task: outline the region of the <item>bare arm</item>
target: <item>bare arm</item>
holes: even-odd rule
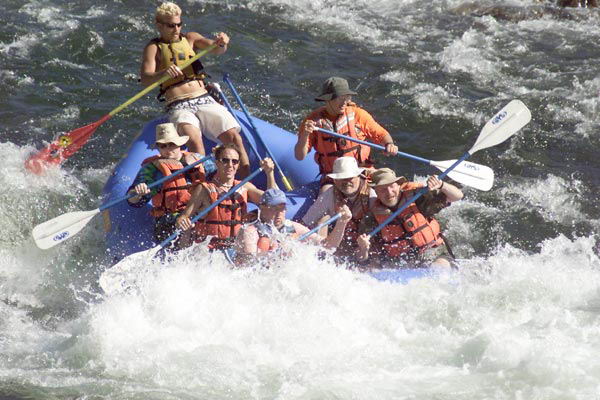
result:
[[[296,159],[300,161],[304,159],[308,153],[310,149],[310,145],[308,140],[311,133],[316,127],[314,120],[305,120],[301,125],[298,135],[298,139],[294,149]]]
[[[275,188],[279,189],[275,179],[274,172],[274,162],[269,158],[265,158],[260,163],[261,167],[265,173],[267,178],[267,189]],[[252,183],[249,182],[243,186],[248,190],[248,198],[252,203],[257,204],[260,202],[260,199],[264,191],[258,188]]]
[[[430,176],[427,181],[428,188],[431,190],[440,190],[445,195],[447,200],[451,203],[462,199],[464,195],[462,191],[458,188],[450,183],[444,182],[438,179],[437,176]]]
[[[191,220],[191,216],[195,214],[195,212],[200,211],[210,205],[210,198],[207,189],[202,185],[198,185],[194,190],[185,210],[181,214],[177,219],[176,224],[177,228],[185,231],[193,227]]]
[[[194,49],[198,49],[202,50],[214,44],[218,46],[210,52],[213,54],[218,55],[225,53],[227,51],[229,42],[230,40],[227,34],[223,32],[219,32],[214,39],[209,39],[203,36],[196,32],[190,32],[186,34],[186,37]]]
[[[350,210],[346,204],[337,210],[338,213],[342,213],[342,216],[337,220],[333,229],[331,233],[327,237],[324,242],[324,247],[327,248],[333,249],[337,248],[340,244],[343,238],[347,223],[351,220],[352,214]]]

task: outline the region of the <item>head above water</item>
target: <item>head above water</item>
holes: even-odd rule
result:
[[[334,161],[332,173],[326,175],[334,181],[334,185],[337,189],[340,192],[345,196],[351,196],[357,193],[361,186],[361,181],[364,168],[359,168],[356,159],[353,157],[340,157]]]
[[[155,142],[153,146],[155,148],[157,148],[159,144],[164,144],[173,143],[178,146],[182,146],[189,141],[189,136],[181,136],[178,134],[174,124],[170,123],[164,123],[156,126],[155,135]]]
[[[346,79],[339,77],[329,77],[323,84],[321,92],[319,96],[314,99],[317,101],[329,101],[344,96],[350,96],[358,94],[350,89],[348,82]]]
[[[181,8],[172,2],[164,2],[158,7],[157,7],[155,16],[157,22],[161,22],[165,17],[176,17],[181,16],[182,12]]]
[[[287,200],[284,192],[279,189],[272,188],[265,191],[262,196],[259,204],[260,212],[260,220],[265,223],[272,224],[278,228],[285,222],[286,204]]]
[[[401,188],[401,184],[407,182],[407,180],[404,176],[397,177],[394,171],[388,168],[381,168],[372,173],[370,177],[371,181],[369,184],[374,190],[380,202],[389,207],[393,207],[397,205],[400,199]]]

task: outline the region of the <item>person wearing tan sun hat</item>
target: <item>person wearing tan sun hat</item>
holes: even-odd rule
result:
[[[355,158],[360,167],[372,167],[373,163],[370,158],[371,147],[331,136],[315,130],[321,128],[358,139],[367,141],[384,146],[387,155],[394,155],[398,150],[387,130],[377,123],[369,113],[352,102],[352,96],[357,95],[355,91],[351,90],[346,79],[339,77],[331,77],[324,82],[320,95],[314,99],[326,104],[314,110],[301,122],[298,134],[298,138],[295,148],[295,157],[299,160],[303,160],[311,149],[316,149],[315,160],[319,166],[322,177],[322,185],[331,182],[324,176],[332,172],[333,164],[337,158],[347,156]]]
[[[149,86],[167,75],[171,78],[162,84],[159,99],[164,98],[169,119],[175,126],[178,133],[183,136],[189,136],[188,148],[201,155],[205,154],[203,136],[216,143],[234,143],[240,150],[240,176],[247,176],[249,172],[249,161],[240,134],[240,127],[233,115],[210,95],[204,81],[207,76],[199,59],[182,70],[180,66],[195,55],[197,50],[203,50],[213,45],[217,45],[210,53],[214,55],[221,55],[227,51],[230,38],[226,33],[220,32],[215,35],[214,39],[210,39],[196,32],[183,32],[182,9],[172,2],[164,2],[155,10],[155,27],[160,36],[148,42],[144,49],[140,75],[141,84]]]
[[[200,164],[188,171],[150,190],[148,186],[160,179],[170,175],[200,159],[196,153],[187,152],[180,148],[188,142],[189,137],[178,135],[174,125],[170,123],[157,124],[155,142],[152,147],[158,149],[159,154],[144,160],[142,166],[128,192],[137,194],[127,200],[132,207],[141,207],[151,200],[153,206],[151,214],[155,219],[155,226],[154,235],[157,242],[162,241],[174,231],[175,220],[178,215],[186,206],[191,196],[190,191],[193,185],[199,184],[205,180],[206,171],[204,166]],[[204,163],[207,169],[212,170],[216,169],[213,162],[209,160]]]
[[[359,258],[364,264],[373,255],[380,260],[373,260],[373,265],[377,265],[379,261],[384,260],[388,263],[413,267],[420,267],[429,265],[450,266],[454,256],[443,235],[438,221],[432,216],[451,203],[463,199],[462,191],[450,183],[441,181],[435,176],[428,177],[426,184],[408,181],[404,176],[398,177],[392,169],[382,167],[371,174],[369,186],[374,190],[377,198],[371,205],[369,212],[374,219],[372,228],[386,220],[393,212],[403,205],[422,187],[427,186],[429,191],[411,204],[390,223],[383,228],[376,236],[377,245],[371,248],[370,237],[366,234],[360,235],[357,240],[359,251]]]

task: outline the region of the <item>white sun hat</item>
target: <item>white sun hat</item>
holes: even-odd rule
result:
[[[330,178],[335,179],[344,179],[356,177],[363,173],[366,168],[359,168],[356,159],[353,157],[340,157],[334,161],[332,173],[326,175]]]

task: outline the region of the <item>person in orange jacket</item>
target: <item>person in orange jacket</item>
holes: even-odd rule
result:
[[[257,205],[264,191],[250,182],[246,183],[209,212],[206,216],[192,225],[191,218],[198,213],[218,200],[218,198],[240,182],[235,177],[240,163],[241,151],[235,144],[227,143],[213,149],[217,167],[217,171],[209,182],[204,182],[196,187],[188,204],[176,221],[177,227],[183,231],[194,229],[194,238],[198,243],[210,237],[208,245],[210,250],[218,250],[230,247],[242,224],[247,211],[247,203],[251,202]],[[260,165],[267,177],[267,188],[278,188],[274,175],[274,163],[270,158],[266,158],[261,161]]]
[[[429,191],[412,203],[376,235],[377,243],[372,250],[370,238],[367,234],[363,234],[358,237],[359,259],[364,265],[372,254],[385,261],[383,266],[390,266],[400,264],[411,267],[422,267],[432,265],[449,267],[454,257],[450,248],[441,231],[440,225],[433,215],[450,204],[463,198],[463,194],[460,189],[450,183],[441,181],[435,176],[429,176],[426,183]],[[423,183],[410,182],[403,176],[397,177],[394,171],[388,168],[381,168],[372,173],[370,177],[371,181],[369,185],[374,189],[378,199],[370,207],[370,214],[374,220],[373,224],[379,225],[389,217],[394,211],[403,206],[417,191],[425,186]],[[384,264],[391,261],[392,265]]]
[[[388,131],[379,125],[369,113],[352,102],[352,96],[358,94],[350,89],[347,80],[339,77],[331,77],[324,82],[322,92],[315,100],[325,102],[325,105],[313,110],[302,122],[299,129],[297,142],[295,146],[295,158],[302,161],[312,148],[316,151],[315,160],[319,166],[323,184],[332,182],[326,179],[326,175],[332,172],[334,162],[337,158],[345,156],[354,157],[360,167],[372,167],[373,163],[370,158],[371,147],[340,139],[317,131],[316,128],[322,128],[355,138],[384,146],[387,155],[395,155],[398,149]]]

